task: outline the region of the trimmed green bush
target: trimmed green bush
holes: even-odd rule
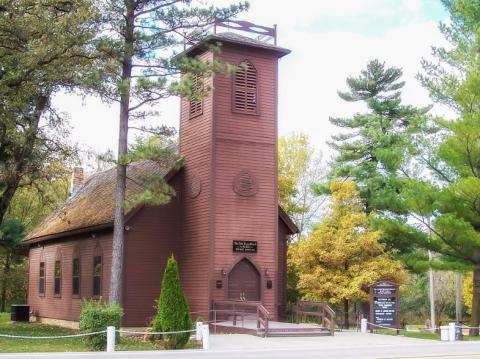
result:
[[[115,326],[118,330],[120,327],[123,314],[123,310],[119,304],[107,304],[101,301],[93,300],[84,300],[82,303],[82,309],[79,326],[82,331],[87,333],[90,332],[95,332],[105,330],[109,326]],[[93,350],[104,350],[106,347],[106,333],[95,335],[87,336],[82,340]]]
[[[183,291],[180,286],[180,281],[177,263],[172,254],[168,260],[162,282],[160,295],[157,307],[157,314],[152,324],[152,331],[157,332],[161,331],[166,332],[188,330],[192,329],[193,325],[190,317],[189,308],[186,298]],[[181,333],[175,334],[163,335],[164,345],[166,349],[180,349],[185,347],[189,340],[191,333]]]

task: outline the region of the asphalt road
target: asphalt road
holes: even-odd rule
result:
[[[323,358],[336,359],[414,359],[426,358],[464,359],[480,359],[480,344],[476,343],[442,344],[423,344],[406,346],[400,345],[353,347],[314,349],[287,348],[279,349],[260,349],[210,350],[182,351],[168,352],[164,351],[150,352],[122,352],[108,353],[104,352],[96,353],[72,353],[12,354],[0,355],[0,358],[17,358],[42,359],[49,358],[54,359],[58,358],[73,359],[115,359],[126,358],[130,359],[157,358],[165,359],[170,358],[180,359],[201,358],[223,359],[268,358],[280,359],[285,358],[319,359]]]
[[[224,359],[246,359],[254,358],[262,359],[266,358],[283,359],[303,358],[308,359],[425,359],[480,359],[480,342],[456,342],[452,343],[377,335],[369,335],[365,336],[348,334],[327,338],[270,338],[266,339],[254,337],[233,335],[212,337],[212,350],[196,350],[141,352],[122,352],[108,353],[104,352],[90,353],[51,353],[1,354],[0,359],[8,358],[51,359],[134,359],[153,358],[192,359],[201,358]]]

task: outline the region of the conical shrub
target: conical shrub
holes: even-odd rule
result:
[[[190,317],[189,308],[184,292],[181,288],[178,267],[176,261],[172,255],[168,260],[162,282],[160,295],[157,307],[157,314],[152,324],[152,331],[157,332],[168,332],[188,330],[192,329],[193,325]],[[181,349],[187,345],[191,332],[184,333],[163,335],[164,344],[166,349]]]

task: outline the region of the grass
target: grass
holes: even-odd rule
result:
[[[51,339],[46,340],[38,339],[26,339],[0,338],[0,353],[27,352],[80,352],[91,351],[80,338],[73,338]],[[56,336],[72,334],[78,334],[80,331],[37,323],[20,323],[10,322],[10,313],[0,313],[0,334],[6,334],[24,336]],[[116,346],[116,351],[155,350],[160,350],[164,349],[161,341],[143,341],[143,338],[137,337],[121,337]],[[197,342],[189,342],[186,348],[199,348]]]
[[[421,339],[436,340],[440,340],[440,334],[436,333],[417,331],[400,331],[398,336]],[[392,335],[397,335],[395,331],[390,330],[386,329],[375,330],[375,334]],[[480,336],[471,336],[465,335],[463,340],[468,341],[476,341],[480,340]]]

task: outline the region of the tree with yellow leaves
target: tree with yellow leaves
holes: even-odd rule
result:
[[[309,237],[293,245],[290,250],[289,257],[290,265],[294,266],[299,278],[298,287],[305,299],[327,301],[333,304],[343,304],[345,314],[344,319],[345,325],[348,329],[348,318],[349,306],[352,301],[364,301],[368,299],[368,287],[376,281],[389,279],[401,284],[406,279],[406,272],[402,264],[398,261],[393,260],[389,254],[385,252],[385,245],[379,242],[382,233],[369,227],[369,217],[366,213],[357,188],[353,181],[338,181],[331,184],[332,202],[330,208],[330,212],[325,219],[312,233]]]

